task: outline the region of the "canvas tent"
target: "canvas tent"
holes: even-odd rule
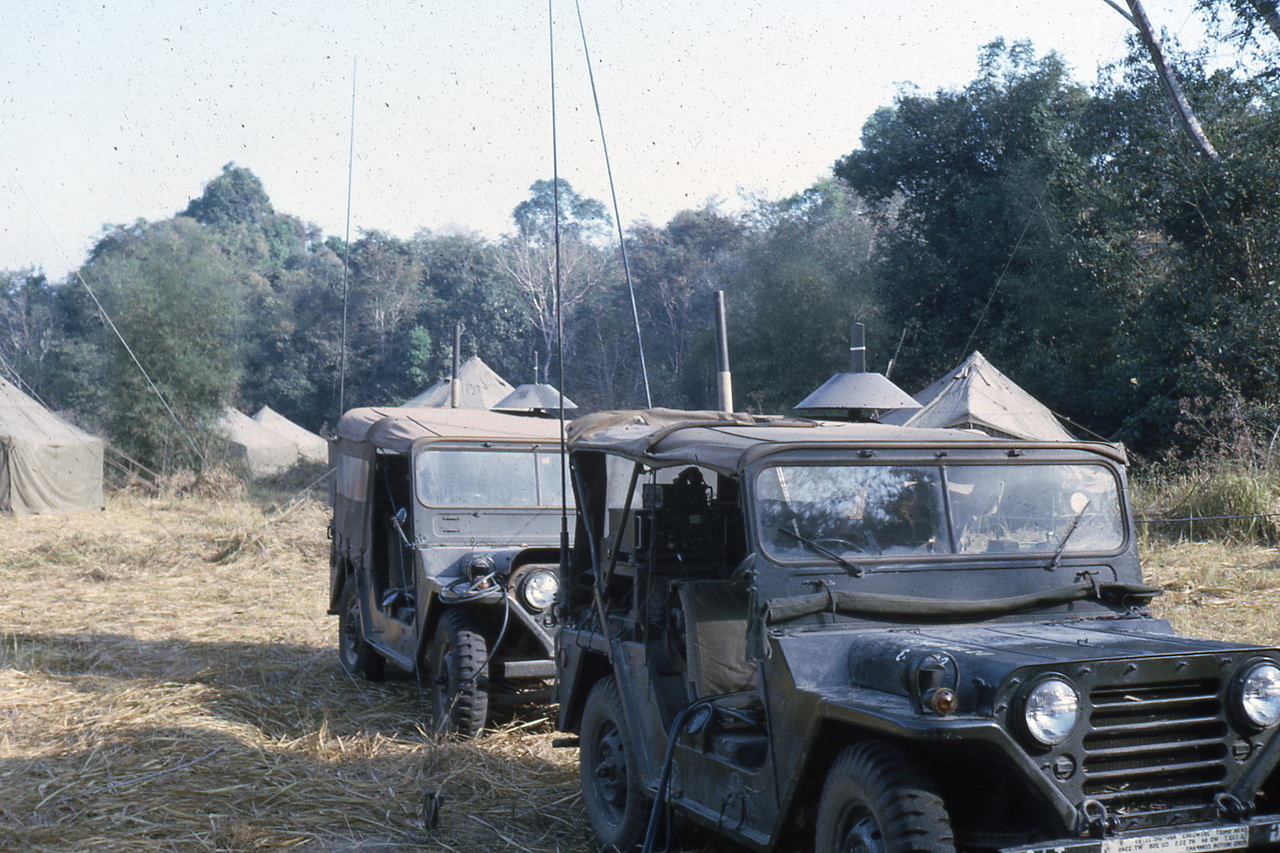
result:
[[[460,386],[459,408],[476,409],[490,409],[514,390],[512,386],[494,371],[477,356],[467,360],[459,369],[457,379]],[[404,404],[403,408],[451,408],[451,379],[443,379]]]
[[[232,464],[243,468],[250,477],[257,479],[268,477],[287,469],[299,461],[300,453],[298,445],[266,428],[248,416],[232,408],[227,408],[215,425],[228,439],[226,450],[228,459]]]
[[[979,352],[975,351],[956,368],[915,396],[921,409],[895,411],[881,418],[882,422],[912,427],[976,429],[994,436],[1037,440],[1068,441],[1074,439],[1047,408],[997,369]]]
[[[323,463],[328,462],[328,445],[325,439],[288,419],[265,405],[251,418],[261,426],[296,445],[300,456],[305,460]]]
[[[0,512],[19,514],[98,510],[103,509],[103,442],[67,422],[0,377]]]

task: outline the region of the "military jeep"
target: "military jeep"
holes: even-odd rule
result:
[[[569,449],[578,509],[575,543],[562,578],[563,624],[557,643],[559,726],[578,745],[585,813],[603,845],[621,850],[651,845],[666,810],[754,850],[815,849],[821,853],[983,850],[1025,853],[1198,853],[1268,845],[1280,840],[1280,649],[1181,637],[1147,610],[1158,590],[1142,583],[1122,447],[1097,443],[1015,441],[970,432],[648,410],[588,416],[573,422]]]
[[[440,731],[472,736],[485,726],[491,699],[550,697],[554,643],[551,631],[560,549],[562,483],[559,422],[555,419],[468,409],[359,408],[342,416],[330,454],[335,468],[329,613],[339,616],[339,658],[347,672],[380,679],[388,662],[421,678],[428,685],[433,726]]]

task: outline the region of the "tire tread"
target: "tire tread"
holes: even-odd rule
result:
[[[887,853],[955,853],[954,839],[945,805],[935,786],[899,748],[882,741],[863,741],[845,749],[830,768],[820,801],[817,840],[817,853],[825,853],[835,849],[833,818],[831,813],[845,797],[852,795],[862,798],[879,822]]]

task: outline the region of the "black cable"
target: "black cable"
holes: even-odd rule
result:
[[[668,742],[658,786],[651,809],[642,846],[641,853],[652,853],[656,839],[656,835],[661,813],[666,796],[671,772],[674,760],[674,751],[677,738],[687,716],[695,708],[709,702],[704,699],[693,702],[678,713],[668,733]]]

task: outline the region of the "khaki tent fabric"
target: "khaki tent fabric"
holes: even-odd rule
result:
[[[328,463],[328,445],[325,439],[288,419],[265,405],[251,417],[259,425],[295,444],[301,457],[309,461]]]
[[[103,442],[68,423],[0,377],[0,512],[23,514],[99,510],[103,509]]]
[[[491,409],[515,389],[477,356],[468,360],[460,366],[458,380],[461,388],[458,408],[479,409]],[[444,379],[404,404],[402,408],[451,408],[451,379]]]
[[[994,436],[1034,440],[1069,441],[1074,439],[1047,408],[997,369],[976,350],[952,371],[915,396],[922,408],[915,410],[899,410],[882,417],[881,422],[912,427],[977,429]]]
[[[232,464],[243,468],[250,477],[257,479],[268,477],[287,469],[299,461],[301,455],[298,445],[264,427],[248,416],[234,409],[227,408],[215,425],[229,439],[226,450],[228,459]]]

